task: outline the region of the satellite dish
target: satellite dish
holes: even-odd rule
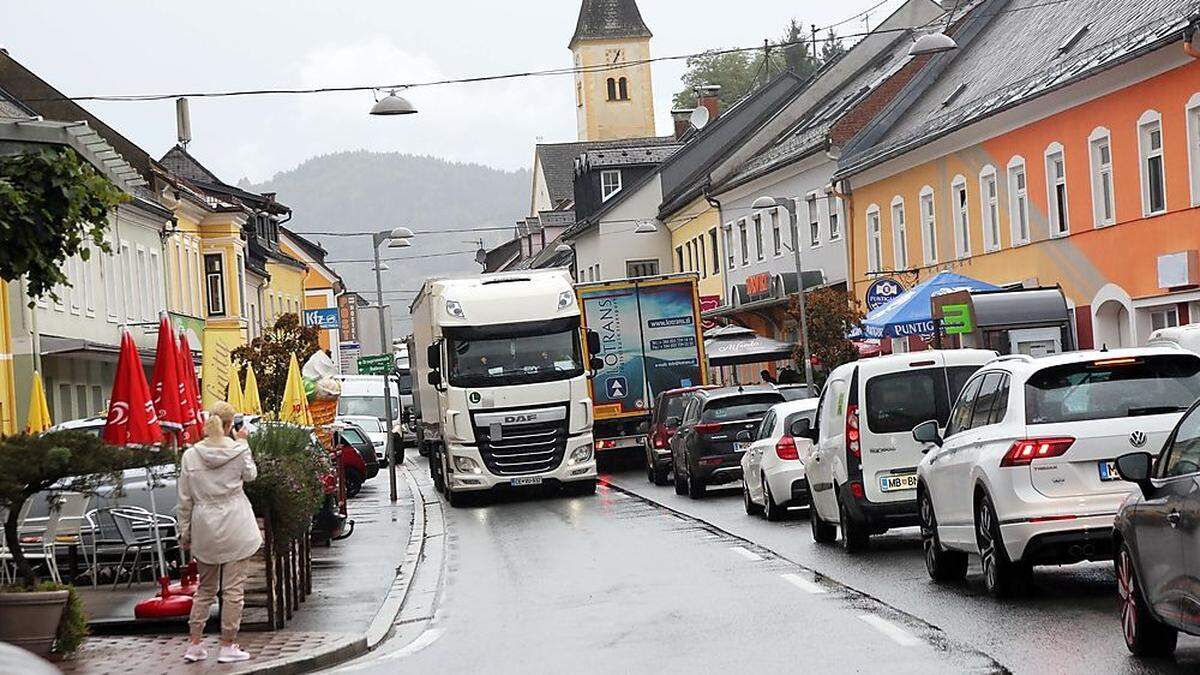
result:
[[[700,130],[707,126],[710,121],[711,117],[709,110],[703,106],[699,106],[693,110],[690,116],[690,122],[692,126],[698,130]]]

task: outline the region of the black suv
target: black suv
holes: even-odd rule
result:
[[[707,486],[733,482],[742,478],[740,460],[749,443],[737,442],[736,437],[741,430],[754,431],[770,407],[785,400],[783,395],[771,385],[698,390],[689,395],[680,426],[671,440],[671,449],[676,493],[698,499],[704,496]]]

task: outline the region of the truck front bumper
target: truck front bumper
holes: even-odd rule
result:
[[[524,474],[517,476],[497,476],[488,471],[477,448],[472,446],[448,444],[446,450],[451,471],[446,479],[448,488],[456,492],[483,491],[497,488],[520,487],[538,485],[558,485],[582,481],[596,480],[598,474],[592,435],[588,433],[569,438],[562,462],[554,470],[538,473]],[[466,473],[458,471],[455,465],[455,457],[466,457],[472,459],[479,468],[479,473]],[[572,455],[577,449],[586,446],[593,446],[593,451],[586,461],[573,462]]]

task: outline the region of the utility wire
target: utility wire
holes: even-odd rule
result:
[[[455,256],[471,254],[476,254],[478,250],[463,250],[461,251],[453,251],[407,256],[402,256],[381,258],[379,262],[391,262],[409,260],[414,260]],[[334,264],[373,263],[375,258],[363,258],[359,259],[328,259],[323,262]]]
[[[463,233],[493,231],[509,231],[515,229],[516,224],[504,226],[485,226],[473,228],[443,229],[445,230],[414,230],[413,235],[430,234],[457,233]],[[301,231],[293,231],[294,233],[308,237],[354,237],[371,236],[373,232],[323,232]]]

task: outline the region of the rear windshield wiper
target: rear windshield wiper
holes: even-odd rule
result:
[[[1127,416],[1138,416],[1162,414],[1185,411],[1187,407],[1179,406],[1171,406],[1154,406],[1128,409]]]

